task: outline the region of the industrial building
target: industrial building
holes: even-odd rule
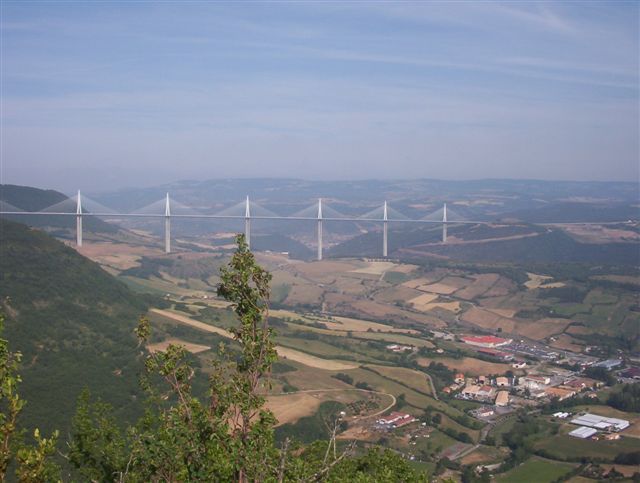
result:
[[[591,437],[597,433],[597,430],[589,427],[582,426],[568,433],[570,436],[582,439],[587,439]]]
[[[611,418],[588,413],[572,419],[571,423],[582,426],[593,428],[600,430],[619,431],[626,429],[630,425],[629,421],[616,418]]]

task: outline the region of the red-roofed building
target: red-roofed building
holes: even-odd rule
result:
[[[475,346],[480,347],[489,348],[493,348],[502,346],[510,344],[512,341],[512,339],[504,339],[499,337],[491,336],[464,336],[460,338],[464,343]]]
[[[392,412],[392,413],[377,420],[377,423],[381,425],[396,428],[403,426],[412,422],[416,421],[416,418],[409,414],[397,412]]]

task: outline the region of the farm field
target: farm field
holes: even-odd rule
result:
[[[315,414],[321,403],[327,401],[332,401],[343,404],[347,407],[349,417],[353,420],[374,415],[394,404],[395,399],[389,395],[351,388],[343,389],[306,390],[285,394],[271,395],[267,396],[267,408],[273,411],[279,422],[278,425],[297,422],[300,418]],[[354,417],[350,408],[360,407],[362,402],[368,402],[370,408]]]
[[[568,473],[575,465],[548,460],[534,456],[528,459],[523,463],[504,474],[498,475],[495,480],[502,483],[549,483],[555,481],[559,478]]]
[[[508,455],[508,450],[497,448],[490,446],[480,445],[477,449],[461,458],[459,462],[465,465],[491,464],[503,461]]]
[[[424,373],[410,369],[399,367],[390,366],[368,365],[367,367],[384,377],[388,378],[405,385],[420,392],[432,395],[431,387]]]
[[[435,357],[431,358],[418,358],[417,363],[425,367],[426,367],[432,362],[440,362],[448,367],[462,372],[469,375],[473,376],[493,374],[502,374],[511,368],[508,364],[489,362],[469,357],[465,357],[458,359],[443,357]]]
[[[357,365],[344,362],[321,358],[307,353],[290,348],[281,346],[275,346],[280,357],[293,360],[312,367],[329,370],[338,370],[351,369],[357,367]],[[232,339],[233,337],[231,333],[224,329],[219,328],[209,324],[192,319],[188,317],[163,310],[155,309],[151,309],[151,314],[160,316],[205,332],[215,333],[227,338]]]
[[[375,333],[366,332],[360,333],[353,334],[354,338],[372,340],[377,340],[392,343],[410,345],[420,348],[421,347],[433,348],[434,347],[433,343],[428,340],[394,333]]]

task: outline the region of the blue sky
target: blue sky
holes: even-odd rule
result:
[[[636,2],[276,2],[16,2],[2,1],[2,182],[70,189],[101,189],[146,185],[190,178],[281,176],[317,179],[387,178],[524,178],[594,180],[638,180],[639,64],[639,8]]]

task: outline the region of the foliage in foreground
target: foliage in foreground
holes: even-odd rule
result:
[[[145,415],[134,425],[121,430],[109,405],[99,402],[92,404],[87,391],[81,396],[66,457],[85,481],[275,481],[355,481],[406,482],[425,481],[401,458],[393,452],[373,450],[359,457],[351,455],[352,446],[342,453],[336,452],[335,435],[329,442],[317,442],[304,449],[287,439],[279,449],[274,440],[275,416],[263,407],[271,368],[277,358],[271,329],[268,324],[270,274],[257,265],[242,235],[237,238],[238,248],[228,266],[222,268],[218,294],[232,303],[240,324],[231,331],[240,347],[240,357],[231,357],[220,346],[219,357],[212,363],[208,396],[202,399],[192,393],[192,382],[195,372],[189,363],[185,347],[172,345],[165,351],[147,355],[143,386],[149,396]],[[58,479],[58,468],[46,459],[55,448],[55,439],[41,439],[36,431],[36,447],[2,446],[3,471],[17,452],[18,478],[25,481],[49,481]],[[10,355],[5,341],[2,350],[2,432],[10,436],[15,433],[15,400],[20,401],[15,392],[18,360]],[[142,345],[151,333],[149,322],[142,317],[136,333]]]
[[[51,438],[42,438],[38,429],[34,430],[33,437],[36,445],[28,445],[23,442],[23,431],[18,430],[17,420],[26,403],[19,395],[17,391],[21,379],[18,373],[18,369],[22,356],[19,352],[11,352],[7,340],[0,337],[0,481],[5,481],[10,464],[14,463],[16,477],[21,481],[53,481],[59,478],[59,468],[48,459],[55,450],[58,434],[54,433]],[[0,333],[4,325],[4,318],[0,313]]]

